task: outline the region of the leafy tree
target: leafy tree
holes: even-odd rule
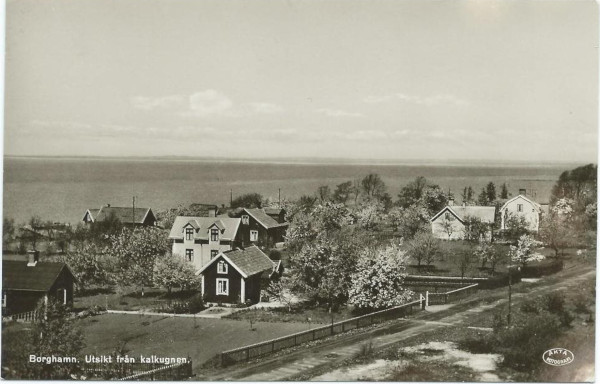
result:
[[[505,221],[505,225],[504,236],[509,239],[515,240],[519,238],[524,235],[529,233],[529,222],[524,216],[512,213],[509,213]]]
[[[572,199],[577,203],[577,209],[581,210],[588,204],[596,201],[597,181],[597,166],[593,164],[588,164],[562,173],[553,188],[550,203],[552,204],[557,200],[564,197]]]
[[[152,285],[154,266],[157,258],[167,255],[170,250],[168,238],[162,230],[152,227],[142,227],[138,228],[124,228],[120,234],[111,238],[111,255],[113,260],[114,270],[119,283],[123,285],[140,286],[143,293],[144,286]]]
[[[486,190],[487,198],[488,202],[492,202],[496,200],[496,187],[494,183],[493,182],[489,182],[486,186]]]
[[[489,262],[490,268],[490,273],[493,275],[495,272],[496,267],[502,260],[502,254],[500,250],[490,242],[485,240],[480,242],[473,252],[476,259],[478,259],[481,263],[481,267],[484,268]]]
[[[360,254],[356,272],[352,274],[352,283],[349,292],[349,302],[362,309],[381,309],[403,304],[411,298],[413,293],[402,285],[407,274],[405,272],[408,255],[395,244],[390,245],[376,248],[365,248]]]
[[[189,263],[184,261],[183,257],[179,255],[171,255],[163,257],[157,259],[154,269],[154,282],[168,290],[168,295],[170,295],[172,288],[177,286],[181,288],[181,290],[194,286],[197,282],[197,278],[194,267]]]
[[[381,178],[378,174],[370,174],[361,180],[361,184],[362,190],[367,198],[376,197],[380,197],[384,193],[386,188],[385,184]]]
[[[89,224],[89,228],[85,234],[88,240],[94,241],[105,245],[109,243],[111,237],[117,235],[121,232],[124,227],[124,225],[119,219],[116,215],[115,212],[111,212],[103,221],[96,221]]]
[[[462,279],[464,276],[476,259],[474,254],[471,250],[463,249],[458,251],[453,260],[460,272]]]
[[[293,291],[296,286],[296,284],[291,276],[284,275],[279,279],[271,282],[267,289],[268,294],[272,296],[276,300],[287,307],[290,313],[292,309],[292,304],[295,297]]]
[[[40,303],[37,309],[41,315],[33,323],[31,331],[19,331],[7,333],[9,341],[3,336],[3,351],[2,355],[3,377],[7,378],[45,380],[64,380],[69,379],[80,370],[80,364],[74,363],[62,363],[54,362],[50,364],[29,362],[29,355],[44,356],[78,356],[84,345],[82,333],[76,328],[69,316],[68,309],[57,301],[49,300],[48,304]]]
[[[509,256],[513,262],[515,262],[524,266],[533,261],[539,261],[545,258],[542,254],[535,252],[535,248],[542,244],[540,242],[535,240],[532,236],[526,235],[522,235],[519,239],[516,246],[512,245],[510,247]]]
[[[305,212],[309,211],[313,209],[317,203],[317,197],[306,195],[302,195],[298,200],[296,204],[300,210]]]
[[[474,242],[478,242],[482,239],[486,239],[489,237],[490,229],[490,225],[482,221],[480,218],[468,216],[469,217],[465,217],[464,238],[469,241]]]
[[[15,237],[16,228],[14,219],[10,218],[4,218],[3,221],[3,249],[7,249],[13,241],[14,241]]]
[[[429,212],[424,207],[418,206],[413,206],[406,208],[395,207],[389,212],[388,216],[391,222],[397,229],[404,239],[412,239],[419,231],[426,231],[429,223]]]
[[[445,215],[445,216],[440,223],[440,225],[444,232],[448,235],[448,239],[451,239],[451,237],[455,230],[455,221],[456,219],[451,215]]]
[[[378,201],[369,201],[364,203],[354,211],[354,216],[356,216],[358,225],[362,228],[370,230],[374,228],[383,221],[384,215],[384,208],[383,204]]]
[[[397,203],[400,207],[405,208],[416,206],[421,206],[428,210],[429,215],[432,215],[440,211],[448,202],[451,195],[444,192],[438,185],[428,184],[426,179],[423,177],[418,177],[413,181],[401,189]]]
[[[324,185],[319,187],[317,192],[319,199],[321,203],[331,200],[331,191],[329,187],[330,186]]]
[[[401,189],[399,196],[398,205],[405,208],[415,205],[420,201],[423,195],[425,189],[427,185],[427,181],[424,177],[420,176]]]
[[[420,267],[422,262],[425,262],[429,266],[439,254],[439,243],[437,239],[435,239],[431,233],[427,231],[416,233],[416,237],[407,243],[408,255],[417,262],[418,267]]]
[[[248,193],[237,197],[231,201],[231,208],[262,208],[263,199],[262,195],[258,193]]]
[[[29,244],[32,250],[36,250],[38,243],[42,238],[42,231],[44,224],[40,217],[36,215],[30,218],[27,225],[23,226],[21,229],[21,237],[25,243],[25,244]]]
[[[489,204],[488,195],[486,188],[484,187],[478,196],[477,203],[482,206],[486,206]]]
[[[543,217],[540,227],[539,235],[544,244],[554,250],[556,259],[558,258],[561,251],[569,246],[573,240],[577,238],[577,232],[573,227],[573,212],[571,206],[563,199],[558,200],[557,204],[550,210],[549,215]]]
[[[112,267],[110,261],[109,250],[105,247],[97,245],[93,243],[89,243],[71,252],[68,252],[61,257],[61,261],[67,264],[77,279],[78,281],[78,288],[83,291],[90,285],[106,285],[113,281],[113,276],[110,271]]]
[[[501,199],[507,199],[508,197],[508,189],[506,183],[503,183],[501,187],[501,191],[500,196]]]
[[[344,303],[348,297],[348,292],[351,282],[351,276],[355,269],[358,254],[363,245],[359,238],[350,228],[336,231],[325,231],[319,234],[314,241],[305,243],[299,251],[291,258],[291,270],[296,274],[301,289],[316,301],[327,303],[330,312],[338,305]]]
[[[333,193],[333,201],[337,203],[341,203],[345,204],[348,200],[350,196],[352,193],[352,183],[353,182],[349,181],[337,185],[336,188]]]

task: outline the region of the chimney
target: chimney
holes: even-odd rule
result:
[[[464,200],[462,203],[462,207],[466,207],[466,203]]]
[[[519,195],[527,196],[526,195],[526,189],[519,189]]]
[[[450,206],[454,206],[454,199],[449,199],[448,201],[448,205]]]
[[[35,250],[30,250],[32,251],[28,251],[28,262],[27,266],[30,267],[34,267],[37,263],[39,260],[39,251]]]

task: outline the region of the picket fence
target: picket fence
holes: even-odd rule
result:
[[[5,316],[3,318],[4,321],[31,322],[35,321],[38,317],[39,315],[37,310],[33,310],[33,311],[24,312],[16,314]]]
[[[478,284],[473,284],[468,286],[460,288],[450,291],[442,293],[428,293],[427,296],[428,301],[428,305],[435,305],[446,304],[457,301],[477,291]]]
[[[419,300],[413,301],[406,304],[338,322],[328,325],[266,341],[222,352],[220,355],[221,366],[226,366],[274,353],[283,349],[289,348],[309,342],[349,331],[355,329],[369,326],[373,324],[403,317],[413,313],[414,307],[420,308],[424,308],[426,299],[422,296]]]

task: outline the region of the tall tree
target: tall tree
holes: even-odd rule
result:
[[[507,199],[508,197],[508,189],[506,183],[503,183],[501,187],[501,191],[500,198],[503,199]]]
[[[331,191],[329,186],[325,185],[318,187],[317,194],[319,198],[320,201],[323,202],[331,200]]]
[[[103,246],[92,243],[86,243],[80,248],[68,252],[61,257],[61,260],[68,265],[78,281],[77,287],[83,291],[90,286],[95,285],[105,285],[115,281],[115,277],[111,271],[112,267],[108,247]]]
[[[334,189],[333,198],[334,202],[338,203],[342,203],[345,204],[348,200],[350,196],[352,193],[352,183],[353,182],[349,181],[337,185],[335,191]]]
[[[429,231],[423,231],[425,232],[420,232],[410,241],[407,244],[408,255],[417,262],[419,268],[424,261],[428,266],[435,260],[439,253],[439,243]]]
[[[477,202],[480,205],[485,206],[489,204],[488,195],[486,188],[484,187],[478,197]]]
[[[363,178],[361,182],[362,190],[368,198],[381,196],[385,191],[386,187],[384,182],[378,174],[370,174]]]
[[[5,217],[3,220],[3,229],[2,227],[3,234],[2,232],[3,238],[3,249],[6,250],[14,240],[15,238],[15,234],[16,228],[14,219]]]
[[[487,198],[488,202],[492,202],[496,200],[496,187],[494,183],[493,182],[489,182],[486,186],[486,190]]]
[[[181,290],[195,286],[198,281],[194,268],[191,263],[185,261],[181,255],[170,255],[158,258],[155,264],[154,273],[154,282],[163,287],[167,288],[169,296],[170,295],[173,287],[180,287]]]

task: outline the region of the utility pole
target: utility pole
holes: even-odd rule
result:
[[[135,196],[132,196],[132,227],[135,226]]]
[[[232,202],[233,198],[232,189],[230,189],[230,207],[232,206]]]
[[[279,196],[278,199],[278,204],[280,209],[281,207],[281,188],[279,188],[278,191],[279,191],[278,196]]]

